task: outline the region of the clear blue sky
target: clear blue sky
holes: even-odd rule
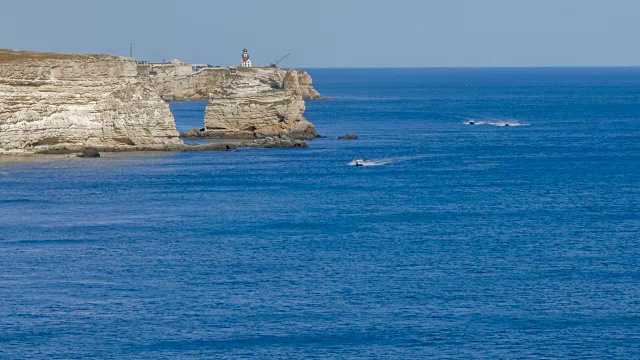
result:
[[[248,48],[254,64],[266,64],[289,52],[293,54],[284,65],[303,67],[411,67],[434,66],[615,66],[640,65],[640,48],[637,43],[640,32],[640,1],[632,0],[325,0],[314,1],[294,0],[183,0],[102,0],[2,0],[0,7],[0,48],[79,53],[100,53],[127,55],[129,43],[135,43],[135,57],[146,60],[179,59],[187,61],[226,65],[238,63],[242,48]]]

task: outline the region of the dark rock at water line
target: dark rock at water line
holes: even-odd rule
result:
[[[200,136],[200,130],[196,129],[197,128],[193,128],[188,131],[187,131],[186,135],[189,136]]]
[[[204,133],[202,131],[195,128],[193,128],[185,132],[180,134],[180,138],[193,139],[199,139],[204,137]]]
[[[286,136],[273,136],[275,137],[270,137],[253,140],[251,143],[245,144],[249,147],[266,148],[308,148],[308,144],[306,143],[304,139],[297,138],[293,138]]]
[[[85,158],[98,158],[101,156],[98,150],[94,148],[87,148],[83,150],[81,154],[78,155],[78,157]]]
[[[347,134],[343,136],[339,136],[338,139],[345,140],[354,140],[358,139],[358,136],[354,134],[350,133]]]

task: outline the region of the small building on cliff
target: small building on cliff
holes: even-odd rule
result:
[[[244,49],[242,54],[241,57],[241,67],[251,67],[252,65],[250,58],[250,57],[248,54],[248,50],[246,49]]]

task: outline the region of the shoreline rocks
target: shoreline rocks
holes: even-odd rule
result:
[[[239,145],[228,143],[217,143],[213,144],[178,144],[168,145],[146,146],[124,147],[100,147],[92,148],[70,147],[60,147],[40,149],[34,154],[51,155],[74,154],[79,154],[78,157],[100,157],[100,153],[144,152],[188,152],[211,151],[229,151],[237,149]],[[98,156],[81,156],[86,154],[91,154],[98,153]]]
[[[98,150],[94,148],[87,148],[83,150],[81,154],[78,155],[78,157],[85,158],[98,158],[101,156]]]
[[[268,138],[257,139],[247,145],[248,147],[269,148],[309,148],[308,144],[302,139],[297,139],[280,135],[282,136],[266,137]]]

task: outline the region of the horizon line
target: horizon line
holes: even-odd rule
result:
[[[571,69],[577,69],[582,68],[586,69],[597,68],[607,69],[618,68],[640,68],[640,65],[547,65],[517,66],[503,65],[505,66],[361,66],[357,67],[345,66],[339,66],[335,67],[331,66],[327,67],[321,66],[308,66],[292,67],[292,68],[315,69],[560,69],[564,68]],[[289,67],[281,67],[285,69]]]

